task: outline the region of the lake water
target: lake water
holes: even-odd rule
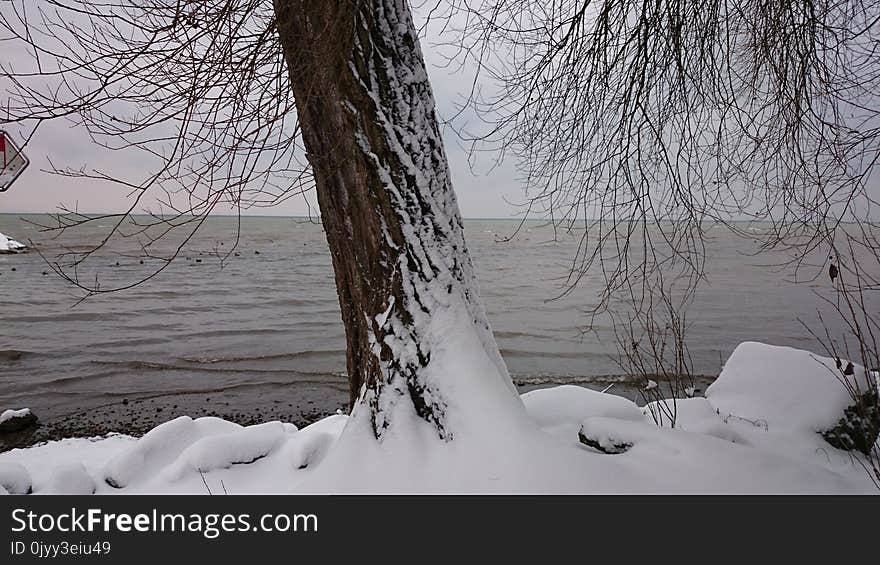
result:
[[[37,252],[0,257],[0,408],[29,406],[46,422],[75,421],[99,430],[128,418],[130,428],[146,428],[177,413],[216,413],[244,419],[245,412],[257,420],[273,416],[299,419],[344,406],[347,399],[343,330],[339,315],[329,254],[320,225],[301,218],[243,217],[237,253],[221,264],[217,254],[231,248],[236,236],[236,218],[211,218],[163,273],[125,292],[97,296],[76,305],[81,293],[51,271]],[[587,277],[574,291],[555,301],[580,238],[530,222],[511,242],[501,241],[518,223],[504,220],[467,220],[466,235],[496,338],[514,379],[523,387],[546,382],[604,382],[601,376],[621,373],[612,355],[616,349],[609,328],[598,324],[597,335],[583,333],[589,309],[596,303],[599,276]],[[784,273],[757,264],[771,260],[751,258],[752,244],[718,228],[710,245],[709,279],[688,314],[689,344],[696,372],[713,375],[738,342],[752,340],[811,349],[820,349],[796,318],[813,319],[821,303],[814,291],[829,287],[826,276],[802,285],[786,282]],[[63,244],[79,250],[98,241],[110,221],[66,233],[62,240],[54,240],[24,220],[45,221],[45,217],[0,215],[0,232],[20,240],[40,243],[46,256],[53,257]],[[135,281],[159,263],[149,258],[141,265],[134,240],[111,245],[95,258],[103,286]]]

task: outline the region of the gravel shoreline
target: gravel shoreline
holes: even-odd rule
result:
[[[301,428],[340,411],[348,413],[347,383],[342,382],[335,385],[298,385],[295,390],[266,387],[243,391],[220,390],[212,392],[161,394],[139,398],[123,399],[75,413],[41,419],[37,425],[22,431],[0,434],[0,452],[66,438],[101,436],[112,432],[139,437],[163,422],[185,415],[193,417],[214,416],[246,426],[276,420],[292,423]],[[594,377],[588,382],[575,379],[517,382],[519,393],[564,384],[574,384],[601,391],[613,383],[608,392],[644,405],[636,383],[623,381],[617,375],[604,378]],[[699,376],[694,379],[703,391],[714,377]]]
[[[159,395],[153,397],[127,399],[60,417],[40,420],[37,425],[24,430],[0,435],[0,453],[12,449],[32,446],[40,443],[74,437],[94,437],[113,432],[134,436],[141,436],[159,424],[183,415],[195,418],[206,416],[219,417],[245,426],[275,420],[292,423],[301,428],[340,410],[347,411],[348,393],[333,387],[316,387],[310,390],[301,390],[286,397],[276,394],[263,393],[230,395],[226,392]]]

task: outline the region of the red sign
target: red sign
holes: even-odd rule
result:
[[[0,131],[0,192],[7,190],[29,164],[28,160],[20,150],[16,146],[13,140],[7,136],[5,132]]]

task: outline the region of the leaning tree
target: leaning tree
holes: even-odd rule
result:
[[[522,411],[481,305],[452,187],[417,29],[406,0],[150,0],[107,3],[90,0],[4,1],[0,19],[7,41],[29,61],[1,64],[8,98],[1,124],[18,126],[25,141],[46,121],[71,118],[108,150],[142,150],[154,166],[144,178],[122,179],[102,170],[58,169],[61,174],[122,183],[132,191],[131,209],[114,217],[117,231],[147,196],[158,191],[164,210],[149,220],[133,220],[149,238],[182,233],[175,251],[161,258],[160,273],[216,206],[268,205],[314,187],[332,257],[346,338],[351,401],[379,438],[402,410],[414,414],[441,438],[450,440],[479,403],[499,403],[509,413]],[[461,114],[475,113],[481,126],[460,128],[462,138],[515,155],[530,193],[528,209],[546,213],[556,224],[584,223],[584,239],[572,266],[573,282],[596,264],[606,276],[606,299],[620,290],[642,305],[654,286],[684,279],[691,290],[702,274],[706,225],[746,217],[770,221],[764,244],[790,248],[797,263],[818,247],[837,249],[840,235],[878,255],[872,228],[870,177],[880,154],[880,65],[876,65],[880,4],[852,0],[792,3],[746,0],[632,2],[627,0],[442,0],[421,6],[428,22],[442,21],[443,53],[477,75]],[[113,291],[80,281],[76,270],[93,254],[87,250],[54,263],[57,270],[91,293]],[[91,222],[96,218],[74,213],[58,216],[59,229]],[[846,221],[858,222],[859,230],[838,230]]]
[[[26,2],[14,3],[2,15],[4,27],[31,50],[37,66],[30,72],[4,68],[12,83],[6,122],[37,123],[71,115],[100,143],[112,148],[137,146],[159,160],[157,170],[139,182],[127,182],[135,194],[131,210],[156,185],[168,195],[164,202],[171,214],[158,215],[149,223],[165,237],[170,230],[193,230],[221,202],[272,201],[307,186],[295,161],[301,141],[314,185],[331,254],[347,343],[347,364],[353,408],[362,403],[375,435],[380,438],[396,410],[411,410],[442,438],[451,439],[461,415],[455,396],[504,403],[519,411],[519,401],[493,337],[479,297],[450,178],[425,65],[409,7],[405,1],[242,0],[194,1],[156,0],[115,5],[84,1],[46,2],[40,12]],[[467,354],[474,373],[453,378],[443,374]],[[87,251],[56,267],[80,285],[73,268],[89,258]],[[93,221],[95,217],[59,215],[62,228]],[[61,171],[106,181],[111,175],[97,171]],[[181,187],[188,195],[183,209],[173,195]],[[89,287],[90,293],[115,290]],[[118,227],[129,214],[120,214]]]

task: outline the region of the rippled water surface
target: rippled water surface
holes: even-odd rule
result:
[[[220,397],[254,406],[304,398],[319,391],[338,401],[346,397],[344,342],[328,251],[320,225],[298,218],[254,217],[243,218],[237,252],[222,263],[217,256],[235,243],[235,218],[211,218],[172,264],[156,278],[124,292],[98,296],[76,305],[81,293],[50,271],[39,254],[0,255],[0,407],[30,406],[46,420],[130,400],[189,396],[204,404]],[[466,220],[467,237],[492,325],[511,373],[522,384],[548,380],[556,382],[621,372],[610,355],[615,349],[608,328],[598,325],[598,337],[583,333],[587,312],[596,300],[598,277],[584,279],[575,291],[553,302],[580,238],[576,235],[558,234],[538,224],[527,224],[511,242],[501,240],[515,230],[516,222],[497,220]],[[697,373],[714,374],[737,343],[748,339],[815,349],[817,345],[796,319],[800,316],[814,320],[819,301],[813,291],[828,285],[825,279],[794,285],[776,270],[757,266],[760,261],[745,254],[751,244],[719,230],[710,246],[709,280],[688,315],[690,346]],[[95,260],[104,287],[136,280],[160,264],[148,258],[141,264],[133,241],[109,246]],[[40,242],[46,256],[53,257],[62,245],[15,215],[0,215],[0,231],[16,239]],[[66,234],[62,243],[78,250],[97,242],[109,221]]]

